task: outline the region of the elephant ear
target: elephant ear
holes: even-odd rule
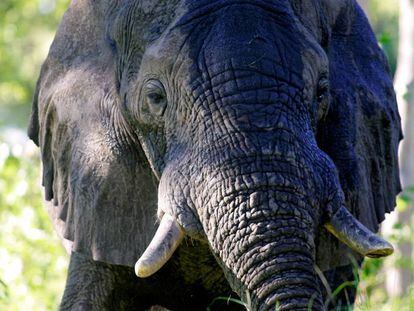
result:
[[[333,21],[327,52],[330,63],[330,78],[331,100],[329,112],[318,126],[317,138],[319,146],[329,155],[336,165],[348,208],[355,217],[372,231],[377,232],[386,214],[394,210],[396,196],[401,190],[399,178],[398,161],[398,144],[402,137],[400,122],[392,80],[386,57],[380,48],[367,20],[359,5],[353,1],[340,1],[344,3]],[[324,231],[319,238],[317,259],[318,265],[324,270],[350,262],[349,255],[359,257]]]
[[[72,250],[85,254],[96,260],[116,264],[133,266],[148,244],[156,230],[155,223],[157,183],[136,137],[124,120],[120,111],[120,100],[118,92],[117,59],[114,46],[108,35],[108,21],[112,21],[119,12],[118,1],[104,1],[87,0],[72,2],[62,21],[47,58],[42,68],[33,104],[32,114],[28,132],[31,139],[40,146],[43,165],[43,185],[45,189],[45,196],[53,222],[61,235],[72,243]]]

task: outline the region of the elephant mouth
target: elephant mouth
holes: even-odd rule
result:
[[[324,225],[327,230],[352,249],[364,256],[375,258],[384,257],[392,254],[394,250],[392,245],[380,237],[375,234],[358,221],[344,206],[341,206]],[[182,241],[185,236],[185,231],[176,218],[167,213],[164,213],[159,226],[151,242],[143,254],[136,263],[135,268],[135,272],[137,276],[143,278],[151,276],[164,266],[171,257]]]

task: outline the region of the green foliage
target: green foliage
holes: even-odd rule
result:
[[[68,256],[60,245],[60,241],[54,232],[47,214],[44,208],[40,186],[39,159],[33,153],[38,151],[31,145],[25,146],[21,144],[8,145],[0,137],[0,221],[1,225],[0,246],[0,310],[54,310],[58,304],[63,288],[68,261]],[[17,133],[7,131],[9,138]]]
[[[409,287],[406,294],[402,297],[396,298],[392,298],[388,297],[385,288],[385,280],[388,272],[390,274],[390,269],[399,268],[403,268],[414,273],[414,264],[410,258],[404,258],[400,253],[395,253],[387,259],[365,259],[361,272],[361,280],[359,288],[358,304],[356,310],[361,311],[379,310],[380,311],[414,311],[414,283]],[[414,224],[404,224],[396,223],[386,238],[394,245],[404,243],[414,244]],[[414,200],[412,187],[408,187],[399,197],[397,201],[397,209],[401,212],[407,209],[409,205],[413,204]]]
[[[0,0],[0,66],[1,70],[0,79],[0,126],[14,124],[22,127],[26,125],[30,109],[30,104],[35,84],[40,68],[53,38],[53,34],[62,15],[70,0]]]
[[[388,57],[390,63],[391,71],[394,73],[396,69],[398,52],[398,16],[399,11],[398,0],[370,0],[369,8],[370,10],[370,21],[378,40]]]
[[[17,131],[4,130],[6,127],[15,126],[26,127],[30,110],[33,93],[40,66],[46,55],[58,23],[70,0],[1,0],[0,6],[0,186],[0,310],[55,310],[63,290],[67,266],[67,256],[52,229],[51,224],[43,205],[40,184],[40,166],[37,149],[32,148],[31,155]]]

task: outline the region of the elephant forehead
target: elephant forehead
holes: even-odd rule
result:
[[[260,16],[252,16],[249,10],[242,11],[241,9],[224,13],[222,18],[214,22],[206,36],[202,51],[198,56],[197,60],[199,64],[213,65],[219,62],[227,59],[232,60],[235,67],[250,69],[260,69],[269,73],[269,63],[278,63],[290,68],[294,71],[301,72],[301,68],[297,67],[301,65],[301,40],[297,37],[292,37],[293,33],[298,34],[298,31],[291,24],[285,25],[267,18],[260,19]],[[256,11],[255,14],[259,15]]]
[[[181,2],[181,18],[178,19],[176,25],[181,26],[192,22],[200,18],[202,18],[212,13],[222,13],[220,9],[227,9],[233,6],[249,6],[255,10],[266,10],[266,11],[281,15],[290,13],[290,7],[288,2],[281,0],[270,1],[262,0],[245,0],[241,1],[237,0],[217,0],[213,1],[209,0],[186,0]]]
[[[148,59],[155,58],[158,63],[161,57],[165,64],[169,63],[173,66],[180,63],[180,59],[198,61],[201,53],[212,61],[236,56],[240,57],[240,52],[246,54],[246,64],[268,57],[274,59],[279,51],[274,46],[290,46],[289,58],[298,58],[300,53],[304,35],[288,3],[276,1],[271,2],[261,1],[232,1],[217,1],[211,2],[201,1],[197,6],[191,1],[184,2],[177,12],[177,17],[159,39],[149,46],[146,53]],[[285,56],[284,62],[289,61]],[[284,57],[279,55],[278,59]]]

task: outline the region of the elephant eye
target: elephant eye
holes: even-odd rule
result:
[[[167,104],[167,100],[166,93],[164,87],[160,81],[156,80],[149,80],[144,87],[144,94],[146,98],[146,102],[149,112],[155,115],[160,116],[164,114]]]
[[[317,98],[318,102],[322,102],[328,97],[329,93],[329,82],[328,78],[324,77],[319,80],[317,91]]]
[[[329,106],[329,80],[328,78],[324,76],[319,81],[317,89],[317,93],[316,95],[318,108],[317,109],[317,119],[320,120],[324,118],[328,112]]]

